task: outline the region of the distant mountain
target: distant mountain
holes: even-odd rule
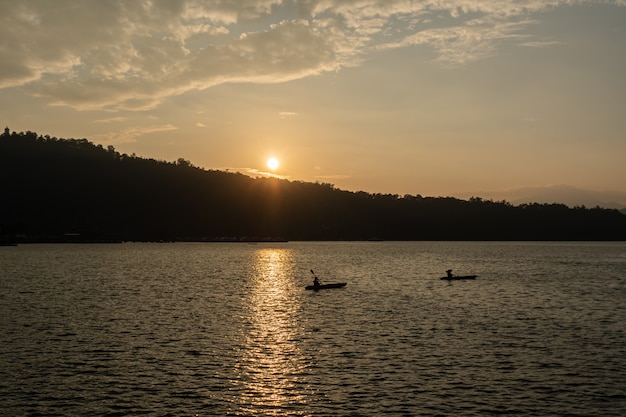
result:
[[[559,185],[547,187],[532,187],[520,188],[504,191],[500,191],[492,192],[486,191],[471,193],[460,193],[458,196],[462,198],[468,198],[474,196],[478,196],[499,201],[505,200],[514,205],[537,203],[545,203],[549,204],[556,203],[564,204],[570,207],[585,207],[590,208],[597,207],[622,210],[626,208],[626,191],[596,191],[588,190],[566,185]]]

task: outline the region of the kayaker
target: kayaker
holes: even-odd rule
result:
[[[452,270],[450,269],[446,271],[447,275],[448,278],[452,278]]]
[[[320,283],[317,276],[315,276],[314,279],[313,284],[315,287],[319,287],[320,285]]]

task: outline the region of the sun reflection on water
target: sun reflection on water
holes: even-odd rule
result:
[[[293,258],[290,250],[269,248],[257,251],[255,255],[252,280],[247,302],[248,306],[246,321],[245,347],[242,352],[239,373],[239,382],[243,391],[242,405],[246,414],[283,415],[288,408],[291,415],[298,415],[298,405],[305,401],[305,384],[302,378],[305,366],[298,343],[301,333],[297,318],[299,307],[299,298],[293,293],[296,289],[293,278]]]

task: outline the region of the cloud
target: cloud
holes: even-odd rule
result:
[[[296,112],[282,111],[283,112],[279,112],[279,116],[281,119],[292,118],[290,117],[294,117],[298,114]]]
[[[409,2],[401,0],[311,0],[296,2],[284,0],[159,1],[99,0],[41,2],[34,0],[0,2],[0,16],[4,17],[0,30],[0,88],[20,86],[52,105],[69,106],[76,109],[141,110],[154,108],[169,97],[230,82],[277,83],[315,75],[359,64],[367,54],[378,50],[419,45],[436,51],[438,61],[444,64],[462,65],[496,54],[502,42],[512,41],[524,46],[549,46],[559,42],[533,39],[525,32],[538,14],[562,6],[599,3],[624,6],[626,1],[566,0],[428,0]]]
[[[282,175],[253,168],[243,168],[225,167],[217,168],[218,170],[228,172],[234,172],[243,174],[248,176],[255,177],[261,177],[281,179],[289,179],[291,176]]]
[[[151,133],[175,130],[177,129],[175,126],[168,124],[166,125],[138,127],[131,127],[118,131],[99,134],[93,136],[91,140],[96,143],[111,145],[136,142],[138,137]]]
[[[562,44],[562,42],[556,41],[531,41],[529,42],[525,42],[520,44],[523,46],[539,48],[553,46]]]
[[[352,177],[351,175],[339,174],[335,174],[331,175],[318,175],[313,178],[325,180],[342,179],[347,179]]]
[[[125,117],[113,117],[109,118],[96,120],[94,120],[94,123],[109,123],[122,122],[127,120],[127,118]]]

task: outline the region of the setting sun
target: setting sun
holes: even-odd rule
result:
[[[276,170],[278,168],[279,164],[279,160],[273,157],[269,159],[268,158],[267,164],[268,168],[272,170]]]

